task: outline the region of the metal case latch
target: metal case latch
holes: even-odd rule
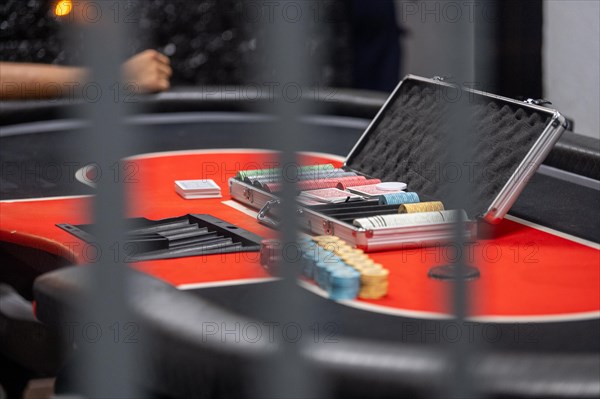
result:
[[[280,205],[281,201],[277,199],[273,199],[266,202],[264,206],[260,210],[257,215],[257,221],[260,223],[273,228],[278,228],[279,222],[269,216],[269,211]]]

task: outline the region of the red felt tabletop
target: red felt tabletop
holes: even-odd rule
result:
[[[514,220],[505,219],[495,227],[494,238],[481,240],[463,251],[467,260],[480,269],[481,277],[468,283],[472,314],[480,316],[533,316],[577,314],[600,311],[600,251],[596,245]],[[254,217],[229,205],[228,180],[239,170],[278,167],[274,153],[257,150],[210,150],[143,155],[128,159],[130,173],[125,180],[129,216],[153,219],[169,218],[192,213],[210,214],[264,237],[276,237],[276,232],[257,223]],[[93,197],[69,197],[52,199],[0,202],[0,240],[37,248],[69,258],[75,263],[86,263],[98,256],[95,250],[57,227],[57,223],[83,224],[92,222],[90,215]],[[444,246],[436,246],[374,253],[369,255],[390,270],[388,295],[380,300],[356,300],[359,305],[371,304],[375,310],[430,312],[451,312],[449,283],[428,278],[427,273],[431,267],[451,262],[457,249]],[[258,263],[258,253],[223,254],[134,263],[134,267],[177,286],[190,284],[227,282],[269,277]],[[221,188],[224,198],[188,200],[182,198],[174,191],[174,180],[213,179]],[[337,157],[317,154],[304,154],[301,164],[341,163]]]

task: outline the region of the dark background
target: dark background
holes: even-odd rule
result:
[[[119,16],[126,21],[131,33],[126,39],[129,56],[151,47],[170,56],[174,72],[171,86],[192,85],[238,85],[272,80],[274,73],[266,63],[264,53],[266,12],[258,19],[255,12],[262,3],[234,0],[146,0],[133,2],[119,10]],[[401,69],[401,50],[398,38],[411,33],[395,25],[392,0],[312,1],[319,6],[319,24],[315,24],[304,48],[300,49],[316,66],[312,81],[319,86],[350,87],[390,91],[404,73],[419,73]],[[490,0],[497,16],[493,29],[479,30],[477,36],[476,70],[488,72],[482,84],[484,90],[514,98],[524,94],[537,98],[543,97],[541,56],[542,36],[542,0]],[[64,27],[68,18],[59,19],[52,14],[57,0],[4,0],[0,6],[0,61],[34,62],[73,65],[81,65],[81,49],[77,47],[80,38],[74,38],[75,46],[69,45]]]

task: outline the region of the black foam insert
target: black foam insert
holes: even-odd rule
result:
[[[520,105],[506,100],[414,79],[405,79],[382,112],[374,122],[346,163],[347,167],[383,181],[400,181],[408,183],[408,189],[421,195],[443,201],[447,205],[454,206],[445,183],[454,176],[459,166],[463,177],[471,179],[473,192],[469,193],[470,202],[465,208],[470,218],[482,216],[550,122],[553,115],[553,111],[541,112],[525,104]],[[458,103],[457,98],[463,98],[461,104],[465,106],[472,132],[472,163],[462,166],[447,162],[446,145],[452,134],[449,121]]]

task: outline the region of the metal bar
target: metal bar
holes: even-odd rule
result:
[[[473,19],[461,18],[452,28],[454,32],[452,43],[454,65],[451,67],[458,77],[459,97],[457,101],[452,97],[447,99],[451,110],[447,121],[449,134],[446,138],[447,156],[445,160],[450,165],[459,165],[461,176],[453,182],[444,182],[449,194],[451,209],[472,209],[470,205],[473,188],[473,183],[465,166],[473,159],[472,150],[473,137],[475,133],[472,128],[469,107],[469,97],[462,91],[461,87],[473,84],[475,77],[475,24]],[[466,279],[468,265],[466,256],[468,244],[464,238],[463,220],[459,219],[454,225],[454,235],[453,244],[454,254],[452,263],[455,269],[456,278],[453,279],[453,286],[450,292],[454,321],[463,328],[470,309],[469,285]],[[448,380],[448,396],[455,398],[474,397],[472,378],[469,374],[469,367],[475,348],[468,340],[461,340],[456,344],[447,343],[447,355],[451,361],[452,367]]]
[[[489,17],[489,13],[496,4],[486,3],[487,14],[482,14],[483,3],[475,3],[475,10],[479,6],[479,11],[469,15],[465,14],[452,26],[455,34],[450,47],[454,49],[452,70],[457,78],[455,82],[460,87],[476,87],[488,84],[491,64],[482,58],[491,53],[485,49],[487,42],[478,38],[490,36],[495,21]],[[473,98],[459,88],[460,94],[457,101],[449,100],[452,111],[448,121],[450,135],[446,138],[447,157],[445,161],[452,165],[459,165],[461,177],[454,182],[445,182],[454,209],[472,209],[473,197],[477,191],[468,168],[474,157],[473,151],[476,132],[473,128],[472,121],[473,116],[469,110]],[[453,263],[456,277],[453,281],[450,297],[455,321],[462,328],[466,328],[471,306],[470,286],[467,276],[473,276],[475,265],[467,265],[470,243],[464,239],[462,224],[460,221],[455,224],[453,246],[455,250]],[[479,349],[476,344],[463,339],[456,343],[447,343],[447,353],[452,365],[447,387],[450,397],[478,397],[477,381],[473,379],[473,361]]]
[[[298,163],[296,152],[302,143],[302,139],[305,127],[299,119],[307,112],[301,93],[306,92],[309,82],[310,60],[303,56],[309,29],[308,22],[311,2],[280,1],[282,2],[259,2],[258,5],[274,11],[263,15],[262,23],[266,33],[265,55],[270,71],[260,71],[263,77],[273,70],[273,80],[277,89],[271,107],[267,111],[276,116],[276,121],[272,124],[267,136],[274,149],[280,151],[279,159],[282,175],[280,239],[284,248],[293,248],[297,242],[298,228],[296,217],[296,180],[290,177],[296,175]],[[277,341],[278,350],[273,358],[264,365],[262,391],[257,393],[262,397],[323,397],[317,377],[306,365],[300,354],[301,346],[282,335]],[[284,252],[280,267],[282,280],[272,295],[264,298],[264,304],[272,319],[267,321],[278,323],[283,326],[289,323],[297,323],[302,329],[307,328],[309,311],[300,299],[300,288],[296,282],[300,272],[297,259],[293,259]],[[293,21],[285,17],[293,11],[297,17]]]
[[[99,254],[92,266],[93,273],[89,286],[89,299],[85,305],[86,312],[81,318],[82,328],[92,325],[96,336],[80,341],[81,365],[75,369],[77,374],[75,380],[80,392],[89,397],[135,397],[140,395],[133,383],[133,373],[141,366],[134,361],[135,346],[123,339],[126,327],[130,322],[126,296],[128,268],[124,261],[125,224],[124,189],[120,160],[127,154],[131,143],[123,120],[127,111],[124,103],[120,73],[121,64],[124,60],[124,44],[127,33],[121,19],[115,17],[115,8],[123,9],[125,2],[118,0],[94,2],[84,1],[74,3],[74,20],[76,25],[71,32],[73,38],[83,37],[84,61],[90,72],[87,88],[97,93],[91,101],[91,95],[85,96],[85,105],[78,116],[91,121],[91,125],[82,133],[81,149],[88,152],[96,163],[101,176],[97,183],[97,191],[93,201],[94,234],[97,239],[95,244]],[[90,10],[94,11],[94,19],[90,17]]]

